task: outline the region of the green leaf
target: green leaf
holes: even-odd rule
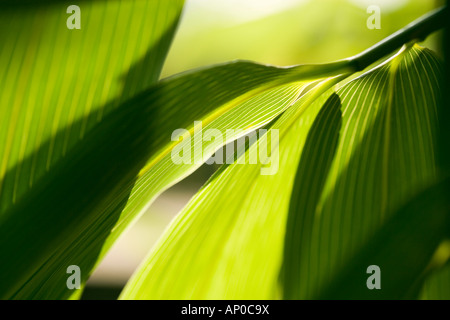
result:
[[[329,98],[316,118],[310,130],[302,151],[302,156],[297,171],[292,197],[290,203],[290,211],[296,211],[307,212],[311,214],[290,214],[288,218],[285,241],[285,256],[291,259],[285,259],[282,268],[282,274],[284,286],[284,298],[289,299],[295,297],[299,288],[298,283],[300,282],[298,270],[302,262],[299,261],[300,255],[296,251],[310,240],[311,234],[309,229],[303,230],[303,233],[299,233],[298,230],[313,223],[317,205],[337,149],[342,122],[341,101],[337,94],[333,94]]]
[[[283,239],[279,232],[284,228],[285,216],[273,213],[282,212],[288,204],[289,192],[292,182],[291,170],[295,170],[296,162],[308,129],[324,101],[317,102],[314,106],[308,107],[311,101],[342,79],[342,77],[325,81],[300,98],[298,102],[284,113],[270,128],[279,130],[279,172],[274,175],[261,175],[262,164],[248,165],[233,164],[222,168],[177,217],[151,254],[129,282],[121,295],[122,299],[225,299],[229,298],[248,299],[262,299],[274,296]],[[273,151],[278,145],[267,138],[271,134],[263,136],[243,156],[248,164],[249,152],[256,152],[263,146],[270,144]],[[276,166],[277,155],[273,154],[272,165]]]
[[[0,108],[0,177],[4,180],[0,186],[0,210],[4,211],[18,199],[105,115],[135,94],[157,81],[177,23],[183,1],[146,1],[110,2],[97,1],[81,2],[82,30],[69,30],[66,25],[68,2],[40,3],[36,0],[33,5],[21,6],[18,2],[14,5],[10,1],[0,4],[0,26],[2,41],[0,64],[7,67],[1,69],[0,78],[1,87]],[[6,172],[32,154],[33,158],[28,167],[20,166],[15,173],[4,179]],[[56,133],[65,130],[60,140],[52,139]],[[46,149],[36,150],[50,140]],[[150,19],[152,27],[147,26]]]
[[[92,130],[99,123],[128,99],[157,81],[174,33],[183,4],[182,0],[165,1],[154,0],[150,1],[84,1],[79,4],[81,11],[81,30],[69,30],[65,24],[69,14],[65,13],[70,3],[66,1],[35,1],[28,3],[21,1],[3,1],[0,5],[0,29],[2,44],[0,51],[0,79],[0,215],[1,230],[11,223],[15,234],[10,238],[3,234],[0,253],[2,262],[0,297],[60,297],[63,290],[66,296],[64,263],[71,261],[61,261],[60,269],[57,274],[49,261],[56,249],[55,238],[50,240],[52,227],[66,233],[68,239],[81,238],[81,234],[67,231],[75,226],[57,222],[47,210],[39,211],[32,209],[25,213],[17,213],[17,207],[29,199],[29,195],[46,184],[47,178],[60,164]],[[25,281],[38,271],[47,273],[41,280],[28,283],[32,288],[24,287]],[[56,276],[59,280],[57,285],[47,291],[50,281],[43,287],[44,277]],[[32,255],[43,254],[39,263],[27,256],[27,250],[42,250]],[[26,215],[32,215],[39,223],[35,226],[27,224]],[[49,205],[65,199],[65,194],[55,195]],[[40,243],[45,249],[28,245],[33,242]],[[62,218],[67,213],[63,210],[57,214]],[[17,273],[7,273],[11,269],[17,269]],[[14,219],[7,212],[16,212]],[[82,271],[87,276],[90,270],[86,269]],[[41,289],[41,294],[30,293]],[[24,257],[15,253],[23,251]],[[14,279],[14,274],[22,274]]]
[[[450,283],[450,266],[447,260],[447,265],[442,268],[438,268],[428,275],[424,282],[422,290],[419,296],[419,298],[426,300],[450,300],[450,289],[448,284]],[[441,246],[438,250],[442,252],[441,254],[443,259],[449,260],[450,253],[450,249],[449,240],[446,240]]]
[[[439,145],[438,150],[439,168],[442,175],[449,174],[450,170],[450,139],[447,138],[450,136],[450,126],[448,126],[450,119],[450,95],[445,90],[441,90],[441,104],[438,109],[439,125]],[[446,267],[432,274],[426,279],[423,290],[420,295],[422,299],[429,299],[433,300],[440,299],[450,300],[450,269],[450,262]],[[450,21],[447,17],[445,21],[445,27],[441,40],[442,48],[444,55],[444,64],[441,81],[441,88],[450,88]],[[450,12],[450,3],[448,0],[445,9],[446,18]],[[443,246],[447,253],[450,251],[448,240]]]
[[[402,299],[416,297],[417,288],[420,288],[421,281],[428,269],[438,267],[442,262],[442,258],[448,259],[450,255],[447,244],[446,252],[435,252],[444,239],[450,237],[450,203],[447,198],[450,191],[450,180],[448,179],[421,192],[401,207],[369,241],[355,257],[351,258],[341,274],[326,288],[321,296],[322,299]],[[380,289],[368,289],[366,282],[370,274],[366,273],[367,267],[376,264],[380,269]],[[442,283],[442,287],[448,287],[448,283]]]
[[[437,75],[439,71],[439,63],[430,51],[416,46],[406,49],[382,65],[343,86],[337,92],[342,103],[341,113],[337,110],[338,100],[330,91],[317,98],[320,89],[311,91],[283,114],[270,128],[280,130],[279,155],[279,172],[272,176],[260,176],[260,166],[226,166],[215,175],[175,220],[127,285],[120,298],[127,299],[243,299],[312,298],[339,273],[349,260],[388,220],[389,214],[415,194],[435,181],[436,98],[438,94]],[[285,241],[291,239],[296,235],[302,239],[284,248]],[[258,144],[250,147],[245,156],[265,141],[261,138]],[[297,178],[307,180],[293,182],[300,162]],[[317,179],[314,184],[309,184],[315,175]],[[304,165],[312,166],[308,172]],[[290,211],[291,192],[293,200]],[[292,262],[293,267],[285,268]]]
[[[155,119],[152,133],[156,140],[152,144],[153,156],[139,174],[139,178],[131,193],[130,198],[106,245],[107,248],[134,219],[150,205],[152,200],[165,190],[194,171],[222,146],[267,124],[292,105],[300,96],[304,95],[317,84],[319,79],[342,74],[348,75],[351,71],[346,61],[322,65],[304,65],[288,68],[280,68],[243,61],[236,61],[192,71],[163,80],[152,91],[146,99],[152,103],[151,108],[155,110]],[[171,155],[172,150],[179,144],[189,144],[202,136],[202,132],[195,133],[194,121],[202,121],[203,131],[212,128],[224,132],[231,128],[236,130],[235,134],[227,136],[227,140],[219,141],[215,140],[203,145],[202,155],[196,154],[192,145],[192,163],[174,165]],[[191,140],[186,139],[167,143],[174,129],[186,128],[191,135]]]
[[[302,239],[286,245],[284,263],[290,267],[284,277],[285,297],[291,299],[309,299],[319,296],[322,289],[347,265],[349,260],[387,220],[398,207],[419,191],[434,182],[436,174],[436,133],[437,123],[436,110],[439,88],[437,76],[440,71],[439,63],[430,51],[415,46],[401,53],[387,64],[349,83],[337,91],[342,101],[343,121],[339,144],[326,182],[322,190],[299,188],[293,190],[292,199],[300,197],[305,201],[294,201],[290,211],[286,241],[297,235]],[[313,205],[307,202],[311,199],[321,199]],[[297,186],[305,186],[299,180]]]
[[[115,65],[116,61],[104,59],[103,55],[86,54],[83,48],[97,43],[106,29],[86,20],[86,29],[93,30],[86,39],[69,33],[63,42],[49,42],[38,63],[34,54],[28,57],[28,64],[39,69],[43,61],[51,66],[35,75],[47,74],[47,82],[32,82],[17,81],[33,99],[13,100],[18,108],[26,113],[3,110],[10,126],[3,133],[1,160],[4,168],[1,178],[2,191],[0,205],[0,258],[8,263],[0,265],[1,298],[29,299],[66,298],[70,293],[66,286],[66,267],[77,264],[81,269],[83,282],[118,237],[146,208],[157,195],[192,172],[225,143],[270,122],[314,86],[317,79],[351,71],[348,61],[329,64],[279,68],[238,61],[185,73],[164,80],[143,91],[135,87],[141,77],[151,77],[142,71],[154,63],[155,49],[162,50],[158,41],[129,72],[122,93],[102,107],[104,95],[113,91],[113,84],[98,76],[104,76],[101,66],[103,62]],[[146,18],[158,25],[166,23],[168,37],[173,34],[182,2],[162,2],[150,1],[151,7],[141,8],[142,3],[132,5],[129,12],[114,2],[87,3],[83,15],[92,11],[92,16],[105,18],[110,23],[130,23],[129,14],[146,9]],[[171,141],[172,132],[179,128],[185,128],[194,134],[196,130],[193,125],[196,120],[202,120],[204,128],[229,129],[243,129],[242,133],[229,136],[226,141],[214,141],[204,146],[200,155],[193,152],[192,164],[174,165],[170,153],[178,144],[186,144],[189,140]],[[20,59],[23,47],[13,50],[4,56],[15,61],[4,77],[12,80],[5,89],[10,90],[6,101],[12,101],[19,89],[12,85],[15,75],[28,72],[13,53],[17,51]],[[70,52],[79,50],[73,59],[81,59],[78,54],[89,64],[88,70],[78,71],[65,57],[65,46],[72,44],[72,38],[76,39]],[[38,8],[48,13],[51,31],[63,22],[58,4]],[[118,56],[128,57],[130,48],[124,40],[117,49]],[[28,24],[28,16],[23,31],[25,43],[30,40],[32,28]],[[105,43],[97,49],[118,59]],[[63,80],[75,76],[75,89],[71,89]],[[125,25],[122,30],[127,37],[134,29]],[[8,14],[21,15],[13,4]],[[48,53],[53,50],[62,54],[57,59]],[[123,101],[137,91],[142,91],[129,100]],[[36,12],[30,10],[29,15],[37,19]],[[117,15],[110,15],[111,7]],[[165,35],[161,39],[168,45]]]

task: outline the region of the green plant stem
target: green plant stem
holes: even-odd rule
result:
[[[447,7],[443,7],[430,12],[414,21],[376,44],[368,49],[357,55],[347,59],[354,71],[361,71],[380,59],[391,53],[405,44],[411,41],[423,41],[430,34],[444,27],[447,19],[448,19],[448,11]]]

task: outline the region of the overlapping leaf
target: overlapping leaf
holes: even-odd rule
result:
[[[349,83],[336,92],[343,103],[339,111],[339,100],[328,93],[315,100],[312,93],[304,97],[270,127],[280,129],[279,172],[272,176],[259,176],[259,166],[240,166],[236,164],[226,167],[209,182],[180,214],[127,286],[122,295],[124,299],[161,298],[190,299],[207,298],[257,299],[272,298],[315,298],[350,259],[388,219],[389,214],[415,194],[433,182],[435,178],[436,109],[438,92],[437,76],[440,64],[429,50],[416,47],[403,51],[387,63]],[[293,173],[297,171],[295,186]]]
[[[8,37],[0,58],[10,65],[2,74],[1,121],[1,180],[0,255],[3,262],[0,268],[1,298],[63,298],[71,294],[66,286],[66,266],[75,265],[81,266],[83,282],[118,236],[159,193],[194,170],[226,141],[214,141],[203,147],[201,154],[194,154],[191,164],[175,166],[171,158],[171,151],[178,142],[170,141],[173,130],[184,127],[194,133],[193,122],[202,119],[204,128],[227,129],[243,129],[243,134],[268,123],[291,105],[314,80],[349,71],[347,61],[327,65],[278,68],[246,62],[234,62],[176,76],[143,90],[156,80],[164,57],[177,23],[182,1],[150,1],[138,2],[82,2],[82,30],[66,30],[65,22],[66,15],[62,4],[49,2],[26,8],[7,2],[2,23],[18,30],[19,37]],[[26,22],[19,25],[14,21],[19,15]],[[131,63],[139,56],[141,60],[128,70]],[[148,29],[145,21],[153,24]],[[228,139],[238,138],[237,133]]]
[[[323,102],[322,98],[312,106],[308,106],[314,99],[339,79],[333,79],[325,82],[304,96],[269,128],[279,130],[279,145],[267,135],[254,144],[243,157],[249,157],[248,152],[258,152],[262,145],[270,144],[273,151],[279,146],[279,172],[273,175],[261,175],[262,164],[250,165],[233,164],[219,171],[179,215],[162,238],[148,259],[130,281],[122,295],[122,299],[204,299],[260,299],[273,297],[277,290],[277,281],[282,252],[283,232],[286,215],[281,213],[286,210],[289,202],[289,192],[293,182],[292,171],[295,171],[301,148],[306,138],[307,132]],[[276,166],[275,153],[270,165]]]
[[[419,193],[399,209],[352,259],[342,268],[342,272],[328,285],[321,295],[321,299],[413,299],[417,298],[425,277],[447,262],[450,256],[448,241],[444,240],[450,237],[450,202],[447,196],[450,191],[450,180],[447,179]],[[446,295],[442,295],[449,283],[443,276],[444,281],[433,288],[436,283],[430,283],[424,288],[427,294],[424,298],[446,299]],[[367,271],[370,267],[378,267],[378,290],[369,290],[367,284],[372,282]],[[442,277],[444,269],[435,275]],[[436,295],[436,289],[443,290]],[[430,292],[430,288],[435,290]]]
[[[436,144],[437,126],[436,109],[439,95],[437,75],[440,71],[438,61],[428,50],[414,47],[403,53],[389,64],[350,83],[337,91],[343,102],[343,123],[339,145],[324,188],[318,191],[320,200],[310,207],[306,207],[307,199],[318,198],[299,181],[293,192],[293,197],[303,197],[306,201],[294,203],[291,208],[286,238],[285,265],[290,267],[285,276],[285,298],[312,298],[318,295],[321,288],[327,284],[346,262],[383,224],[391,213],[416,193],[434,181],[436,172]]]
[[[182,7],[182,0],[151,1],[82,1],[82,30],[68,30],[65,25],[67,3],[51,1],[29,3],[5,1],[1,4],[1,25],[3,46],[0,52],[0,62],[7,66],[0,74],[0,219],[0,296],[4,298],[61,298],[69,295],[66,285],[66,267],[75,264],[82,268],[83,281],[118,236],[159,193],[194,170],[223,144],[268,123],[287,110],[271,127],[280,129],[280,173],[274,176],[259,176],[261,166],[249,168],[232,165],[218,173],[173,225],[174,230],[163,239],[149,261],[130,284],[122,297],[175,297],[258,298],[282,296],[277,281],[281,269],[285,297],[310,297],[316,294],[330,275],[327,271],[332,266],[335,272],[383,223],[386,214],[434,178],[434,113],[428,108],[435,100],[436,62],[428,52],[416,49],[341,89],[342,111],[337,97],[329,92],[316,100],[318,95],[341,78],[310,85],[314,80],[351,72],[348,61],[324,65],[277,68],[245,62],[235,62],[179,75],[152,86],[157,80]],[[189,140],[170,141],[172,131],[183,127],[195,134],[194,120],[203,120],[203,129],[244,129],[225,140],[211,142],[194,153],[191,164],[174,165],[170,153],[178,143],[189,144]],[[302,230],[302,242],[294,241],[283,253],[284,232],[295,170],[301,161],[295,189],[313,179],[315,172],[321,177],[291,208],[290,217],[299,214],[306,223],[288,223],[287,239]],[[373,141],[382,158],[381,163],[368,162],[369,146]],[[353,166],[372,183],[360,189]],[[368,215],[347,216],[345,211],[370,207]],[[303,164],[314,164],[319,153],[327,155],[318,161],[316,170],[300,170]],[[332,231],[324,245],[317,236],[325,227]],[[413,111],[399,109],[410,93]],[[340,226],[335,228],[330,208],[337,207]],[[354,202],[351,196],[352,189],[363,197]],[[283,254],[285,261],[295,268],[282,268]],[[409,159],[406,155],[423,153],[422,157]],[[249,150],[267,141],[267,135]],[[292,109],[288,109],[300,95],[300,100]],[[374,177],[381,176],[382,189]],[[305,271],[314,273],[306,280]],[[423,84],[424,76],[431,84]],[[187,281],[175,281],[180,276]],[[188,145],[195,151],[199,146]],[[194,253],[201,246],[201,254]]]
[[[18,2],[5,1],[0,4],[0,25],[2,46],[0,50],[0,63],[2,67],[0,75],[0,153],[1,157],[0,168],[0,210],[5,211],[18,199],[78,141],[98,122],[107,114],[129,98],[158,80],[160,71],[177,24],[183,1],[156,1],[86,1],[81,4],[81,30],[69,30],[66,26],[68,2],[41,3],[37,0],[33,5],[23,6]],[[15,166],[30,155],[31,159],[26,165]],[[55,138],[58,132],[61,139]]]
[[[45,262],[35,264],[31,257],[26,257],[28,244],[51,238],[51,231],[47,238],[46,231],[51,229],[52,222],[66,234],[68,239],[76,239],[80,234],[70,233],[71,225],[58,224],[47,211],[30,211],[12,218],[8,217],[8,211],[17,211],[16,207],[27,200],[32,189],[41,188],[48,174],[53,171],[64,156],[74,152],[75,145],[86,137],[92,128],[126,100],[157,81],[180,15],[183,0],[163,1],[154,0],[150,1],[84,1],[79,4],[81,9],[81,30],[69,30],[66,26],[67,8],[71,3],[60,1],[36,1],[29,3],[22,1],[3,1],[0,5],[0,32],[2,45],[0,49],[0,155],[0,221],[6,224],[14,219],[21,222],[13,223],[14,237],[8,238],[6,233],[2,234],[2,276],[1,297],[13,297],[10,284],[15,281],[16,291],[25,283],[19,277],[13,280],[14,273],[9,274],[6,270],[40,270]],[[34,215],[34,219],[39,221],[40,229],[31,225],[19,230],[20,223],[26,223],[26,215]],[[49,290],[46,296],[57,298],[64,285],[62,281],[53,291]],[[35,281],[31,285],[35,289],[41,286],[43,282]],[[54,270],[49,267],[47,278],[54,274]],[[57,216],[64,217],[65,211],[60,211]],[[48,252],[42,250],[43,256],[49,258]],[[65,195],[60,195],[59,201],[65,201]],[[63,272],[56,277],[62,280]],[[33,297],[25,294],[16,297]],[[53,250],[49,241],[46,246]],[[60,176],[62,181],[68,176]],[[86,276],[90,270],[84,270]]]

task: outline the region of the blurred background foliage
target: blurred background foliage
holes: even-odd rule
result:
[[[322,63],[345,58],[360,52],[439,5],[439,1],[429,0],[277,0],[187,0],[184,15],[163,72],[164,76],[201,66],[236,59],[243,59],[284,66],[302,63]],[[369,5],[378,5],[381,10],[381,29],[368,29],[365,24],[369,15],[366,11]]]
[[[442,0],[187,0],[180,25],[161,76],[166,77],[190,69],[236,59],[241,59],[282,66],[307,63],[323,63],[345,58],[357,54],[431,10],[443,4]],[[117,297],[125,283],[173,218],[214,171],[216,167],[205,165],[191,176],[167,191],[158,198],[143,217],[127,232],[118,241],[92,276],[83,295],[83,299],[113,299]],[[370,30],[365,26],[369,15],[366,11],[369,5],[378,5],[381,10],[381,29]],[[424,42],[425,46],[440,52],[438,41],[439,33],[435,33]]]

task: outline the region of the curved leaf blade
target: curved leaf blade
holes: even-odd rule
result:
[[[320,296],[321,292],[346,265],[353,256],[386,222],[392,213],[412,196],[436,180],[436,156],[437,122],[436,107],[439,94],[438,76],[441,64],[429,50],[416,46],[405,50],[387,64],[347,84],[337,91],[342,100],[343,122],[339,146],[323,190],[318,190],[319,195],[300,189],[293,190],[293,198],[306,191],[302,198],[320,198],[308,211],[304,203],[295,203],[289,214],[307,223],[289,225],[291,235],[303,235],[303,240],[285,254],[285,264],[292,264],[291,273],[284,276],[287,297],[291,299],[310,299]]]
[[[292,286],[299,286],[288,294],[289,298],[315,298],[351,258],[386,222],[389,214],[410,197],[435,180],[436,98],[438,94],[437,76],[441,65],[430,51],[415,46],[403,51],[383,65],[345,85],[337,91],[342,101],[342,122],[336,154],[330,156],[333,160],[325,181],[314,188],[302,190],[308,194],[299,199],[317,199],[316,203],[296,205],[298,214],[307,214],[300,209],[311,208],[310,224],[299,224],[304,229],[290,235],[301,234],[310,240],[298,242],[303,247],[283,254],[285,230],[291,193],[294,198],[299,190],[292,190],[294,181],[292,174],[305,154],[303,149],[308,132],[318,113],[330,93],[323,95],[318,99],[306,94],[296,106],[286,111],[271,128],[280,128],[280,170],[276,176],[264,177],[258,176],[258,168],[231,166],[224,167],[199,193],[180,214],[128,284],[120,298],[125,299],[270,299],[282,297],[278,277],[284,258],[287,264],[294,259],[301,262],[299,269],[291,268],[291,272],[300,272]],[[281,277],[283,288],[293,278],[285,274]]]
[[[343,78],[325,81],[300,98],[298,102],[284,113],[269,129],[280,129],[279,154],[279,172],[274,175],[260,175],[262,165],[240,165],[236,163],[222,168],[178,216],[147,259],[130,280],[121,296],[122,299],[258,299],[271,298],[276,294],[278,273],[283,238],[279,234],[279,230],[284,228],[284,216],[272,214],[285,209],[290,197],[281,190],[289,190],[292,180],[290,170],[297,166],[294,160],[298,157],[308,128],[314,120],[315,115],[325,101],[317,102],[314,106],[308,107],[315,98]],[[249,152],[256,152],[260,146],[269,143],[266,134],[241,157],[248,157]],[[273,195],[278,193],[280,197],[275,199]],[[242,285],[243,279],[248,281]],[[278,146],[274,144],[272,150]]]
[[[11,298],[44,298],[65,297],[68,293],[65,283],[66,276],[65,269],[67,265],[78,265],[83,270],[82,281],[86,280],[91,271],[121,233],[130,225],[158,194],[199,167],[203,162],[227,141],[215,141],[205,146],[200,156],[194,155],[192,163],[176,167],[171,158],[171,152],[178,142],[169,142],[173,129],[184,128],[195,133],[194,120],[202,120],[206,126],[224,130],[230,128],[243,129],[243,134],[266,124],[288,108],[316,79],[335,73],[341,73],[345,64],[283,68],[270,67],[248,62],[234,62],[187,73],[164,80],[125,102],[96,125],[28,191],[3,212],[0,221],[0,254],[11,262],[2,266],[2,282],[3,296]],[[58,140],[65,134],[63,129],[49,141]],[[22,256],[11,259],[17,249],[24,251]],[[24,159],[25,163],[32,161],[32,156]],[[89,117],[97,118],[97,113],[91,113]],[[239,137],[237,132],[230,140]],[[71,126],[79,126],[78,121]],[[43,150],[49,146],[44,143]]]
[[[47,206],[58,208],[55,198],[60,196],[60,203],[71,197],[57,192],[59,188],[44,190],[54,178],[56,172],[61,172],[62,162],[71,168],[71,161],[79,157],[80,143],[92,136],[92,130],[128,99],[157,81],[177,24],[183,4],[182,0],[164,1],[152,0],[148,1],[85,1],[80,4],[82,19],[81,30],[69,30],[66,25],[68,3],[59,1],[35,1],[26,5],[22,2],[3,1],[0,5],[0,30],[2,41],[0,52],[0,63],[5,66],[0,72],[0,204],[0,227],[3,231],[1,244],[2,270],[0,297],[9,298],[54,298],[67,296],[65,268],[71,264],[67,256],[52,262],[47,259],[58,259],[56,254],[48,254],[58,249],[60,239],[51,237],[58,232],[65,232],[68,239],[80,239],[84,237],[69,219],[64,220],[64,214],[71,215],[64,208],[52,217],[51,210],[39,210],[31,205],[22,213],[19,208],[38,192],[55,191],[52,201],[49,197]],[[62,180],[72,181],[74,172],[67,171],[59,178],[61,187],[68,184]],[[42,272],[42,278],[26,283],[25,277],[40,277],[33,272]],[[31,252],[30,256],[20,256],[16,252]],[[50,280],[58,278],[52,288]],[[90,248],[93,243],[87,242],[84,247]],[[85,268],[85,279],[91,268]],[[39,262],[35,261],[36,255],[41,255]],[[96,241],[101,243],[103,236]],[[92,255],[92,250],[85,249]]]

